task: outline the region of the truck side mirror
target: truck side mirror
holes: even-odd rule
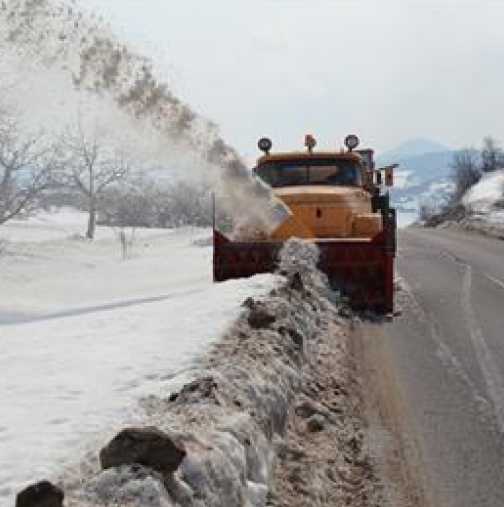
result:
[[[383,185],[383,177],[382,172],[383,170],[385,181],[385,185],[388,187],[392,187],[394,184],[394,171],[400,164],[395,164],[378,169],[376,172],[377,185]]]
[[[387,167],[385,170],[385,185],[388,187],[392,187],[394,184],[394,171],[393,167]]]

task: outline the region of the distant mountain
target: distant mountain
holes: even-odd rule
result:
[[[453,188],[450,178],[452,161],[455,152],[439,143],[423,139],[416,139],[402,144],[397,148],[384,153],[377,158],[377,164],[381,166],[393,163],[399,163],[400,167],[396,170],[396,184],[392,191],[393,202],[400,211],[415,211],[423,204],[438,204],[448,198]]]
[[[448,152],[452,151],[450,148],[432,140],[421,138],[404,141],[402,144],[395,148],[379,155],[378,158],[383,163],[387,164],[399,160],[407,159],[422,155],[443,152]]]

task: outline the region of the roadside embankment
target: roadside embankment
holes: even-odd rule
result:
[[[504,211],[486,215],[478,214],[470,215],[458,221],[447,221],[437,227],[440,228],[446,228],[458,230],[463,230],[478,233],[487,236],[499,239],[504,240]]]
[[[60,489],[65,495],[64,504],[68,507],[124,506],[147,507],[208,507],[325,506],[340,504],[365,507],[379,504],[380,488],[364,444],[365,438],[360,412],[360,392],[356,374],[349,351],[347,322],[342,316],[344,309],[338,305],[323,276],[316,268],[318,252],[315,246],[292,239],[283,249],[279,270],[286,280],[263,299],[246,299],[242,315],[207,355],[199,369],[193,372],[193,380],[165,398],[151,397],[142,403],[147,415],[143,427],[125,428],[100,451],[94,461],[63,477],[55,490],[45,485],[18,497],[18,506],[36,506],[37,495],[52,499],[47,505],[61,505]]]
[[[476,232],[488,236],[504,239],[504,168],[486,174],[464,194],[456,206],[447,206],[439,212],[427,218],[425,222],[426,227],[448,228]]]
[[[427,228],[444,229],[448,229],[471,232],[499,239],[504,239],[504,210],[494,210],[483,213],[481,212],[477,213],[468,211],[462,206],[458,206],[457,208],[440,213],[431,217],[421,225]]]

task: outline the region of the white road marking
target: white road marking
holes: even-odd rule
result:
[[[472,289],[472,277],[473,269],[467,262],[450,252],[444,251],[440,251],[441,256],[447,258],[456,263],[465,269],[461,297],[461,302],[465,317],[467,328],[476,357],[486,384],[488,394],[492,402],[496,421],[500,432],[504,435],[504,380],[487,344],[473,308],[471,295]],[[497,285],[504,289],[504,282],[485,273],[479,273]]]
[[[433,315],[427,313],[415,296],[413,288],[409,285],[403,277],[399,277],[402,290],[407,296],[410,309],[425,326],[428,330],[433,341],[437,346],[436,355],[447,368],[450,371],[460,379],[467,387],[481,416],[486,420],[495,417],[492,403],[483,396],[479,391],[476,385],[465,370],[463,366],[450,348],[441,334],[439,330]]]
[[[447,345],[441,338],[434,324],[430,327],[434,338],[439,341],[438,348],[436,354],[446,367],[461,379],[465,383],[471,394],[480,414],[487,420],[493,420],[495,417],[492,403],[479,393],[479,391],[474,382],[469,376],[460,362],[449,347]]]
[[[461,299],[462,307],[464,311],[468,331],[479,364],[487,386],[488,393],[493,403],[495,414],[500,430],[504,435],[504,380],[486,342],[482,331],[478,324],[477,319],[472,304],[471,292],[472,290],[472,267],[466,264],[465,269]]]
[[[491,281],[495,284],[503,289],[504,289],[504,282],[499,279],[485,273],[484,275],[487,279]]]

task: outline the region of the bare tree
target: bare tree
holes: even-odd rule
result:
[[[129,170],[129,164],[123,152],[115,147],[103,138],[99,140],[97,133],[88,136],[80,124],[74,133],[67,134],[64,138],[64,145],[68,152],[66,183],[82,194],[86,201],[88,212],[88,222],[86,234],[87,238],[94,239],[100,199],[104,192],[109,186],[125,177]]]
[[[100,213],[100,223],[114,227],[124,228],[129,227],[133,228],[140,227],[154,227],[158,225],[157,214],[157,204],[161,190],[159,183],[149,179],[142,175],[134,174],[136,175],[130,175],[119,184],[109,188],[104,194],[102,200],[102,213]]]
[[[481,150],[482,168],[481,166],[483,172],[491,172],[500,169],[504,168],[504,152],[495,139],[489,136],[484,138],[482,152]]]
[[[180,181],[172,186],[167,192],[170,199],[168,201],[169,207],[164,210],[171,218],[172,225],[177,226],[192,225],[204,227],[212,224],[212,215],[210,194],[208,189],[205,185],[191,184],[187,182]]]
[[[464,149],[455,154],[451,165],[452,169],[452,178],[455,184],[455,190],[452,199],[452,204],[457,204],[469,188],[478,182],[481,178],[481,172],[479,165],[478,155],[476,151],[471,149]]]
[[[55,143],[49,141],[45,134],[30,134],[23,131],[13,115],[0,109],[0,225],[15,217],[32,211],[37,205],[41,194],[52,185],[54,174],[58,166],[58,149]]]
[[[156,194],[155,183],[147,181],[141,174],[125,178],[119,185],[115,185],[105,192],[102,201],[102,213],[100,213],[100,223],[111,226],[116,234],[121,246],[122,259],[126,260],[131,254],[135,241],[136,227],[154,227],[156,223],[154,198]]]
[[[168,183],[137,175],[138,176],[126,178],[121,184],[111,187],[104,195],[102,199],[103,204],[100,219],[101,223],[116,227],[179,227],[188,225],[205,227],[212,224],[212,215],[211,202],[208,188],[201,184],[182,182]]]

